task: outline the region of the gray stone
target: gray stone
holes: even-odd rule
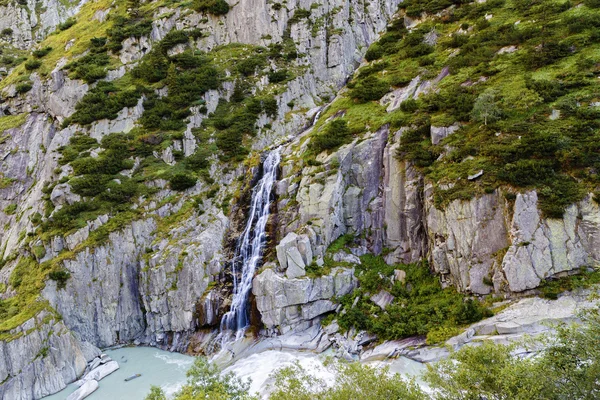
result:
[[[88,382],[93,380],[98,381],[102,380],[104,378],[118,369],[119,369],[119,364],[115,361],[109,361],[108,363],[102,364],[89,372],[80,380],[75,383],[81,387]]]
[[[370,297],[371,302],[372,301],[383,310],[390,304],[395,300],[395,297],[388,292],[383,290],[381,290],[381,291],[374,295]]]
[[[98,389],[99,386],[98,381],[92,379],[86,382],[78,389],[74,392],[69,395],[66,400],[83,400],[91,394]]]

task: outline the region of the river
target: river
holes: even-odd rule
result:
[[[193,357],[177,353],[173,353],[150,347],[127,347],[104,352],[119,363],[119,369],[99,382],[99,389],[86,399],[93,400],[143,400],[150,390],[151,385],[161,386],[169,397],[184,384],[186,379],[185,374],[194,361]],[[291,365],[297,362],[309,372],[314,373],[327,382],[331,383],[334,377],[323,365],[324,355],[318,355],[309,352],[268,350],[239,360],[223,371],[232,372],[244,379],[251,379],[251,392],[258,392],[264,397],[270,381],[269,377],[274,370]],[[407,375],[418,374],[422,367],[420,364],[401,357],[389,364],[392,371]],[[60,392],[43,399],[45,400],[65,400],[67,396],[78,388],[73,383]],[[143,374],[138,378],[125,383],[124,379],[137,373]]]

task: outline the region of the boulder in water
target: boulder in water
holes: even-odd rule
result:
[[[99,386],[98,381],[92,379],[87,381],[78,389],[74,392],[69,395],[66,400],[81,400],[87,397],[96,390],[97,390]]]

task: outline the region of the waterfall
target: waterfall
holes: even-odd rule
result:
[[[252,281],[257,267],[262,259],[262,250],[266,237],[265,231],[268,218],[273,186],[276,181],[277,170],[280,160],[280,149],[275,149],[269,153],[263,163],[263,175],[253,189],[248,218],[245,228],[239,239],[232,264],[233,286],[233,294],[231,308],[223,317],[221,321],[221,332],[222,340],[226,339],[225,331],[231,331],[236,332],[236,339],[240,338],[249,324],[248,307],[248,299],[252,286]]]

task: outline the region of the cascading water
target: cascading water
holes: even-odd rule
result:
[[[221,321],[221,338],[224,343],[228,337],[227,332],[236,332],[236,340],[243,336],[245,329],[249,324],[248,297],[252,287],[252,281],[257,267],[262,259],[262,250],[266,237],[266,228],[271,200],[273,186],[276,180],[277,170],[280,160],[280,149],[275,149],[269,153],[263,163],[263,175],[252,191],[252,196],[247,223],[238,243],[232,264],[233,286],[233,294],[231,308],[223,317]]]

